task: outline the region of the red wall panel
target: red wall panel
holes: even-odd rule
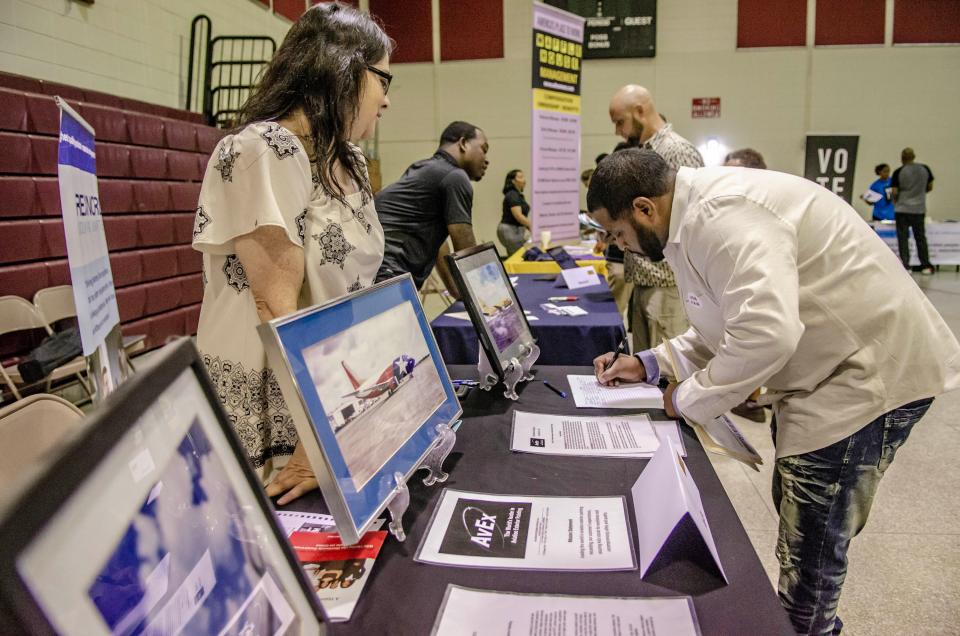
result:
[[[307,6],[305,0],[273,0],[273,8],[275,13],[284,17],[292,21],[296,21],[304,12]]]
[[[806,26],[807,4],[806,0],[738,0],[738,13],[737,44],[738,48],[794,46],[805,46],[806,38]]]
[[[895,0],[894,7],[893,44],[919,43],[960,43],[960,0]]]
[[[815,38],[815,45],[863,45],[884,43],[885,8],[885,0],[817,0],[815,20],[816,25]]]
[[[440,48],[442,61],[479,59],[502,58],[504,53],[503,16],[503,4],[499,2],[465,2],[461,0],[440,0],[439,6],[440,16]]]
[[[369,11],[381,21],[387,33],[396,43],[395,51],[391,58],[391,63],[422,62],[429,62],[433,60],[432,47],[432,21],[430,0],[405,0],[401,2],[394,0],[369,0]]]

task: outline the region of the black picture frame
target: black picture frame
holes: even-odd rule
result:
[[[467,312],[476,332],[481,346],[493,370],[502,381],[505,376],[506,368],[512,355],[520,345],[530,346],[536,342],[529,325],[525,312],[493,243],[489,242],[465,249],[446,255],[449,268]],[[484,318],[484,314],[477,296],[466,278],[465,261],[479,255],[487,256],[487,264],[495,263],[511,301],[518,310],[522,321],[522,331],[514,343],[503,351],[499,350]]]
[[[266,524],[264,539],[275,541],[284,562],[271,565],[288,570],[298,589],[289,590],[313,613],[310,617],[298,615],[307,622],[304,633],[315,633],[314,624],[320,633],[325,633],[328,618],[274,514],[274,508],[250,465],[247,455],[221,405],[198,352],[191,339],[186,338],[167,346],[155,363],[132,377],[107,398],[103,405],[89,416],[39,463],[23,474],[13,487],[14,497],[0,503],[0,608],[6,615],[0,621],[0,625],[17,629],[21,634],[55,634],[54,626],[17,567],[20,558],[102,463],[127,436],[144,426],[141,419],[166,390],[187,371],[192,372],[215,417],[230,452],[217,454],[222,461],[235,457],[244,482],[231,484],[237,488],[246,487],[259,510],[257,521]],[[218,437],[211,445],[223,442]]]

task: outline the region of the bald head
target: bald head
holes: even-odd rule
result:
[[[615,133],[629,142],[636,143],[641,143],[645,142],[663,127],[663,121],[656,109],[651,93],[643,86],[631,84],[620,88],[610,100],[609,109],[610,118],[615,127]]]

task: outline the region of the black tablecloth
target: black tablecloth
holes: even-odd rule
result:
[[[523,309],[539,319],[529,322],[531,331],[541,350],[538,365],[591,365],[596,356],[615,349],[625,334],[623,322],[607,284],[574,290],[555,286],[552,282],[539,280],[543,275],[515,275],[518,279],[515,289]],[[458,301],[430,324],[444,360],[448,364],[476,364],[478,360],[478,340],[471,321],[451,318],[449,313],[466,312],[463,303]],[[539,306],[551,296],[568,296],[578,296],[576,302],[556,302],[560,306],[576,305],[587,311],[587,316],[559,316],[550,314]]]
[[[688,466],[698,486],[729,584],[725,584],[706,554],[677,553],[642,579],[638,572],[544,572],[456,568],[417,563],[412,560],[443,487],[502,494],[557,495],[629,495],[629,490],[646,464],[646,460],[566,457],[513,453],[508,450],[512,408],[560,415],[575,412],[572,398],[563,399],[536,381],[521,385],[518,403],[502,398],[502,391],[482,392],[476,389],[463,401],[464,415],[455,447],[444,468],[451,473],[447,483],[425,488],[417,475],[410,482],[411,505],[403,519],[408,536],[403,544],[388,536],[350,622],[331,625],[332,634],[429,634],[448,583],[489,590],[634,597],[692,595],[703,634],[794,634],[754,550],[702,447],[688,428],[682,427]],[[568,390],[566,373],[590,373],[589,369],[539,368],[536,376]],[[316,492],[285,507],[292,510],[325,512],[323,500]],[[453,377],[472,377],[476,370],[463,366],[449,369]],[[592,409],[590,414],[625,413]],[[651,417],[664,417],[663,411],[652,411]],[[636,542],[636,527],[631,528]]]

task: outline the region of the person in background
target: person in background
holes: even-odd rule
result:
[[[596,253],[602,253],[607,264],[607,281],[609,285],[618,310],[621,315],[628,314],[630,305],[630,297],[633,290],[633,284],[626,282],[624,275],[624,253],[605,232],[597,230],[598,239],[594,249]],[[594,169],[583,170],[581,177],[581,182],[585,188],[589,188],[590,182]],[[609,154],[605,153],[598,157],[597,164]]]
[[[531,225],[529,217],[530,207],[522,194],[526,183],[524,173],[518,169],[513,169],[507,173],[502,191],[504,196],[502,204],[502,217],[497,229],[497,237],[506,250],[508,257],[518,251],[528,239]]]
[[[389,58],[393,43],[369,14],[338,3],[323,3],[310,8],[293,24],[242,109],[239,129],[219,141],[206,167],[195,218],[192,246],[203,254],[204,291],[196,340],[210,377],[243,446],[271,496],[282,495],[277,503],[283,504],[318,486],[256,329],[259,324],[371,285],[383,257],[383,233],[376,214],[365,160],[356,144],[374,134],[377,122],[390,103],[387,94],[390,85]]]
[[[456,121],[448,125],[441,134],[439,147],[432,157],[412,163],[397,181],[376,193],[376,208],[385,233],[386,246],[383,263],[377,275],[378,282],[407,272],[411,273],[419,290],[436,265],[448,291],[455,299],[460,297],[443,255],[449,252],[446,241],[449,235],[456,251],[477,245],[472,224],[473,187],[470,182],[482,180],[489,163],[486,157],[490,146],[483,130],[468,122]]]
[[[875,174],[879,177],[869,186],[868,193],[861,195],[861,199],[873,206],[872,221],[891,221],[895,219],[894,205],[891,196],[891,170],[888,164],[882,163],[875,166]]]
[[[643,350],[660,342],[663,337],[672,337],[684,332],[688,325],[683,305],[678,294],[675,279],[669,265],[664,262],[653,262],[649,259],[627,252],[624,258],[624,275],[626,281],[633,284],[630,323],[634,351]],[[650,92],[642,86],[628,85],[621,88],[612,98],[609,104],[609,115],[616,134],[622,138],[627,146],[641,146],[659,153],[674,170],[683,167],[703,167],[703,161],[696,147],[673,130],[657,110]],[[602,165],[609,157],[597,164]],[[620,150],[619,145],[613,154]]]
[[[728,153],[723,164],[724,166],[739,167],[744,167],[758,169],[766,169],[767,166],[761,153],[753,148],[742,148]]]
[[[779,596],[797,634],[839,635],[844,624],[836,614],[847,569],[849,542],[863,529],[882,477],[937,395],[960,388],[960,345],[950,328],[879,237],[844,200],[812,181],[776,171],[715,168],[673,170],[656,152],[631,150],[611,155],[596,168],[587,197],[589,213],[626,249],[671,262],[692,326],[678,337],[632,356],[601,355],[593,361],[598,381],[605,386],[641,381],[657,384],[661,375],[674,379],[665,389],[663,406],[668,416],[703,425],[740,402],[759,384],[768,387],[764,399],[773,405],[776,416],[772,494],[778,514]],[[674,363],[694,372],[680,373]]]
[[[929,258],[925,230],[926,194],[932,190],[934,177],[928,166],[915,162],[915,154],[912,148],[907,147],[902,150],[901,156],[902,164],[891,176],[891,193],[894,204],[896,228],[900,258],[905,268],[909,269],[910,256],[909,249],[909,231],[913,232],[920,262],[921,274],[930,275],[935,272]]]

